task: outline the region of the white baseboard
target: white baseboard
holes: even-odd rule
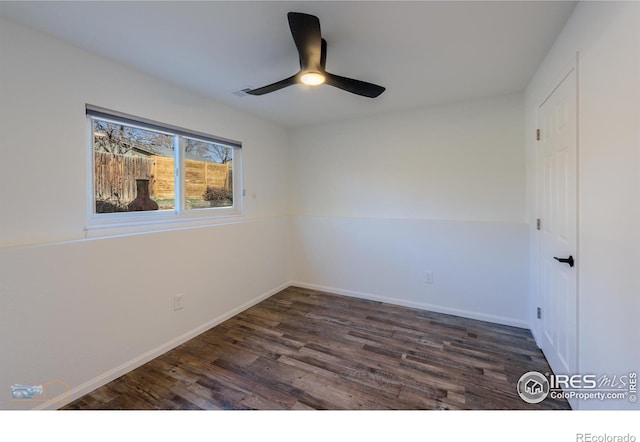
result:
[[[425,303],[420,303],[355,291],[306,283],[298,281],[291,281],[289,285],[347,296],[381,302],[396,305],[447,314],[505,325],[528,329],[530,329],[530,324],[526,321],[513,318],[465,310],[458,309],[437,305]]]
[[[258,303],[290,286],[292,283],[285,283],[256,297],[245,303],[155,348],[112,369],[80,385],[59,396],[45,402],[40,403],[34,410],[51,410],[60,408],[78,398],[83,396],[99,387],[108,383],[178,346]]]

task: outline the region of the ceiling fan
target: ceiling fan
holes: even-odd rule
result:
[[[300,66],[300,71],[294,75],[278,82],[255,89],[244,89],[243,92],[252,95],[264,95],[295,84],[319,85],[324,83],[349,92],[366,97],[375,98],[385,91],[384,87],[358,80],[331,74],[325,70],[327,50],[327,43],[321,36],[320,23],[318,18],[312,15],[290,11],[287,15],[291,32],[299,54]]]

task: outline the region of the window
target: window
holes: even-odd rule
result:
[[[86,111],[90,132],[92,189],[91,216],[94,220],[129,221],[140,218],[163,217],[171,219],[198,216],[215,216],[239,213],[241,151],[240,143],[87,105]]]

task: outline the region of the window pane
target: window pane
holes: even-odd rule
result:
[[[126,212],[156,210],[175,210],[174,149],[173,136],[158,132],[93,118],[92,122],[93,136],[95,205],[95,213]]]
[[[185,138],[185,196],[187,209],[196,209],[216,207],[233,207],[233,187],[232,183],[233,148],[226,146],[189,138]]]

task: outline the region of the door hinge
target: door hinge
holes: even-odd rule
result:
[[[537,318],[537,319],[541,319],[541,308],[539,307],[537,307],[537,312],[536,310]]]
[[[541,133],[540,129],[536,129],[536,140],[539,141],[541,140]]]
[[[538,218],[536,220],[536,228],[537,230],[541,230],[541,220],[542,219]]]

